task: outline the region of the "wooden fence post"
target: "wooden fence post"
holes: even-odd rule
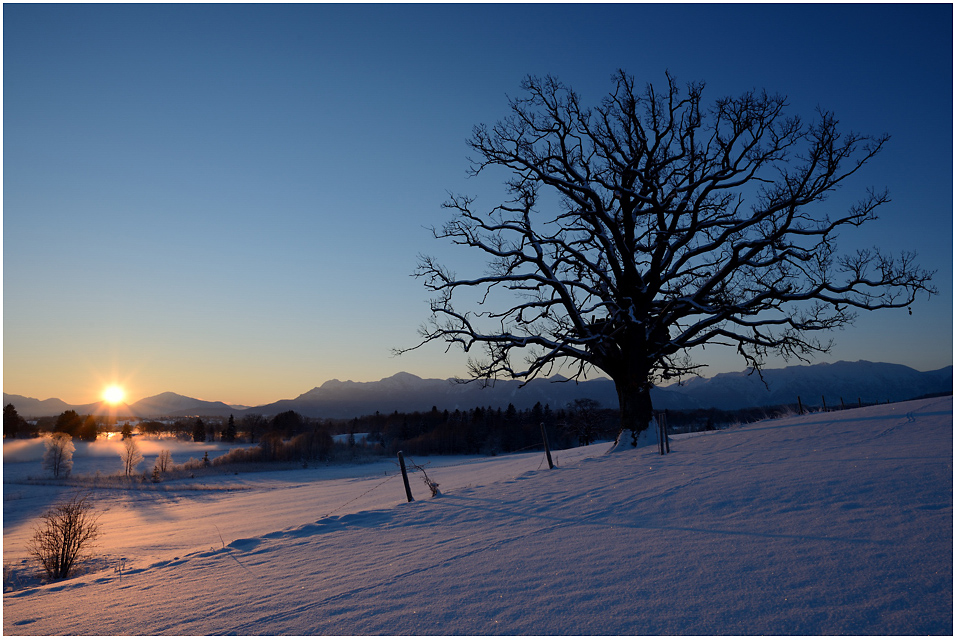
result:
[[[803,415],[804,411],[803,412],[803,407],[800,396],[797,397],[798,401],[799,415]]]
[[[670,443],[667,432],[667,415],[660,413],[656,417],[656,423],[658,423],[661,452],[662,455],[670,453]]]
[[[827,412],[827,408],[825,399],[823,395],[822,396],[822,402],[823,412]]]
[[[398,458],[403,479],[405,490],[407,497],[408,502],[414,501],[411,491],[409,482],[404,458],[403,454],[400,450],[398,453]]]
[[[862,404],[860,396],[858,399],[858,407],[861,408],[862,408]]]
[[[545,427],[543,422],[540,423],[541,428],[544,447],[549,469],[553,469],[554,467],[547,438]]]
[[[845,404],[843,400],[843,397],[840,397],[840,399],[841,409],[844,410],[846,409]]]

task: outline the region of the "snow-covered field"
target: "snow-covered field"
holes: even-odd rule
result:
[[[672,454],[660,457],[653,446],[607,454],[608,443],[554,453],[557,467],[549,471],[540,452],[492,458],[420,458],[443,494],[432,499],[419,473],[411,480],[416,501],[408,504],[393,462],[187,479],[134,490],[96,489],[103,533],[97,545],[101,569],[59,583],[4,592],[3,633],[32,635],[277,634],[312,635],[408,634],[551,635],[953,634],[953,399],[940,398],[769,421],[723,431],[672,438]],[[16,443],[4,448],[3,559],[16,577],[35,518],[68,489],[16,482],[41,473],[39,458]],[[118,454],[95,456],[78,448],[75,473],[118,470]],[[173,452],[177,462],[203,453]]]

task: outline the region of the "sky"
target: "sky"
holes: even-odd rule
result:
[[[448,219],[441,206],[450,193],[474,195],[491,208],[505,196],[499,176],[467,177],[471,127],[503,118],[525,75],[553,74],[576,89],[587,104],[596,104],[612,89],[611,75],[621,67],[642,83],[661,82],[667,69],[681,82],[703,80],[710,100],[759,87],[788,96],[792,113],[811,118],[817,105],[832,110],[849,130],[893,136],[885,151],[831,200],[835,207],[848,206],[870,186],[889,189],[892,201],[879,212],[881,219],[839,239],[843,250],[875,246],[890,251],[917,250],[921,266],[935,271],[939,296],[919,299],[912,309],[862,314],[854,327],[834,334],[835,348],[817,361],[872,359],[931,371],[953,363],[953,108],[952,5],[74,5],[3,4],[3,391],[76,403],[94,402],[108,383],[123,384],[130,401],[168,391],[203,399],[253,406],[296,396],[330,379],[372,381],[404,370],[422,377],[465,376],[466,355],[436,343],[396,358],[391,350],[416,345],[430,295],[412,275],[419,254],[432,254],[461,274],[481,272],[480,256],[433,239],[429,228]],[[713,348],[700,355],[708,375],[745,368],[730,350]]]

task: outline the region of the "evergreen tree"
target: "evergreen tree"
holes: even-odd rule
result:
[[[192,435],[194,442],[206,442],[206,427],[201,418],[197,418],[194,424]]]
[[[289,437],[294,434],[302,431],[303,423],[302,417],[297,412],[290,410],[276,415],[273,419],[273,429],[278,432],[284,437]]]
[[[227,442],[235,442],[236,438],[236,428],[234,419],[233,415],[230,415],[228,420],[227,427],[223,435],[223,439]]]
[[[87,442],[93,442],[97,439],[98,433],[98,426],[96,418],[90,414],[84,418],[77,434],[80,439]]]
[[[77,436],[83,424],[83,419],[73,410],[66,410],[57,417],[55,428],[56,432],[66,433],[72,436]]]
[[[535,426],[539,426],[544,420],[544,410],[540,402],[536,402],[530,412],[529,421]]]
[[[4,405],[3,416],[3,437],[9,439],[16,438],[17,434],[26,424],[24,419],[20,416],[12,403]]]

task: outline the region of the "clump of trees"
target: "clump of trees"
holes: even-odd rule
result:
[[[469,410],[441,411],[434,407],[428,412],[377,414],[354,419],[347,425],[340,423],[336,430],[368,433],[367,440],[381,453],[392,455],[401,450],[411,455],[479,454],[490,455],[535,449],[543,446],[541,429],[543,424],[551,446],[559,449],[579,445],[582,426],[579,415],[564,407],[556,411],[537,402],[531,409],[519,410],[512,404],[505,408],[477,407]],[[591,400],[593,409],[587,429],[591,439],[613,436],[616,431],[616,413],[612,410],[601,408]]]
[[[100,430],[100,426],[97,417],[90,415],[82,416],[73,410],[67,410],[57,416],[50,428],[55,432],[66,433],[83,441],[92,442],[96,440]],[[45,421],[38,421],[38,427],[42,428],[47,426]]]
[[[234,449],[212,460],[213,466],[266,462],[303,462],[328,460],[332,454],[334,447],[333,439],[328,429],[321,426],[314,426],[287,439],[284,438],[282,432],[272,431],[263,435],[257,447]]]
[[[170,471],[173,465],[171,453],[168,449],[164,449],[159,452],[154,463],[154,476],[160,476]]]
[[[3,410],[3,434],[4,438],[13,439],[28,431],[28,423],[21,417],[12,403],[8,403]]]

